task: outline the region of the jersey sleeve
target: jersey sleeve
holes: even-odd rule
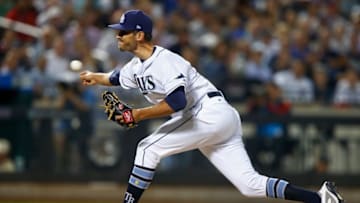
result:
[[[120,79],[119,81],[120,75],[120,69],[117,68],[112,71],[111,72],[109,77],[109,81],[112,85],[117,86],[121,85],[120,84]]]
[[[122,88],[126,89],[130,89],[137,88],[137,84],[134,78],[134,74],[132,70],[132,63],[134,62],[133,60],[128,63],[122,68],[121,68],[119,76],[119,81]]]
[[[185,95],[185,91],[183,86],[181,86],[177,88],[166,97],[165,100],[172,109],[176,112],[181,110],[185,108],[187,103],[186,97]]]

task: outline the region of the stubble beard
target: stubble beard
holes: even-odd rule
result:
[[[120,45],[119,50],[123,52],[130,51],[132,50],[128,47],[130,46],[124,46],[126,47],[122,46],[122,48]]]
[[[119,44],[118,49],[121,51],[126,51],[131,52],[136,49],[135,48],[134,46],[131,46],[131,44],[128,44],[124,46],[124,43],[123,46],[120,46]]]

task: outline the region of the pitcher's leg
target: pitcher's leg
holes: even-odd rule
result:
[[[124,203],[135,203],[139,201],[144,191],[148,188],[152,181],[155,171],[155,169],[147,168],[135,165],[134,166],[129,179],[127,190],[124,197]]]
[[[143,192],[147,189],[151,182],[157,166],[162,158],[182,152],[198,148],[198,144],[202,142],[202,140],[206,139],[210,133],[206,123],[200,122],[192,117],[187,118],[177,118],[170,120],[162,125],[151,135],[140,141],[137,147],[134,166],[130,177],[127,191],[124,199],[124,203],[135,203],[139,201]]]
[[[250,197],[267,197],[276,198],[299,201],[307,203],[320,203],[321,201],[320,197],[317,193],[294,186],[282,179],[267,177],[256,172],[251,163],[240,136],[239,137],[235,137],[227,142],[217,145],[202,147],[200,150],[218,169],[243,195]]]
[[[197,148],[197,143],[209,132],[205,131],[198,131],[195,129],[191,129],[195,122],[198,122],[192,117],[182,119],[173,119],[168,121],[159,127],[154,133],[140,141],[137,147],[135,159],[135,165],[142,166],[148,168],[156,168],[162,158],[175,154]],[[204,124],[198,123],[195,125],[202,125]]]
[[[210,161],[240,192],[246,196],[259,197],[266,197],[266,185],[268,177],[261,175],[255,171],[247,154],[245,150],[242,142],[237,142],[230,145],[225,144],[210,146],[200,148],[200,150]]]

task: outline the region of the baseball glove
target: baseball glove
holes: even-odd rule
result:
[[[107,115],[108,116],[108,120],[111,120],[117,123],[121,126],[128,128],[132,128],[136,126],[137,126],[132,114],[132,108],[128,105],[119,99],[115,93],[114,92],[104,91],[102,94],[102,96],[104,104],[105,111],[104,111]],[[123,116],[123,120],[121,122],[115,119],[115,115],[116,117],[117,115],[121,115]]]

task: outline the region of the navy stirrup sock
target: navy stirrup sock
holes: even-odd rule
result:
[[[267,182],[266,189],[266,195],[269,197],[275,198],[279,198],[289,200],[299,201],[307,203],[321,203],[321,200],[319,195],[315,192],[309,191],[292,185],[287,182],[287,181],[275,178],[269,178]]]
[[[266,194],[268,197],[277,198],[285,199],[285,189],[288,184],[288,182],[287,181],[275,178],[269,178],[267,181],[266,190]]]
[[[124,199],[124,203],[137,203],[145,189],[147,189],[151,183],[152,180],[155,172],[155,170],[135,165],[133,169],[129,179],[127,191],[126,191]]]
[[[321,199],[319,195],[315,192],[306,190],[303,189],[289,184],[286,188],[285,193],[286,199],[291,200],[302,201],[306,203],[321,203]]]

